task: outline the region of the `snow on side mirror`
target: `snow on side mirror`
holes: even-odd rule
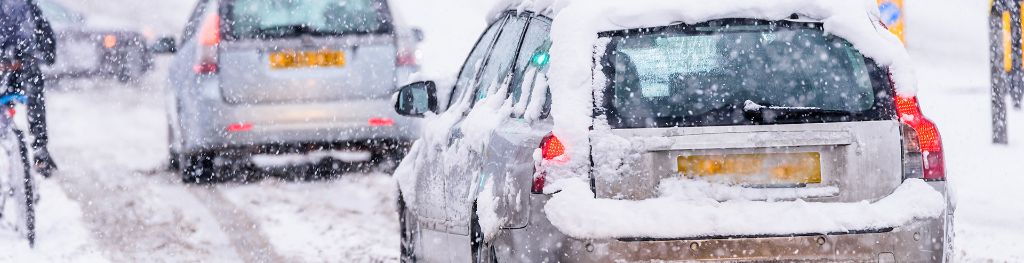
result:
[[[395,110],[399,115],[411,117],[422,117],[428,112],[437,112],[436,84],[432,81],[420,81],[401,87],[395,96]]]

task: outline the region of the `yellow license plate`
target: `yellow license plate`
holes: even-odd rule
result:
[[[821,173],[821,160],[820,153],[812,152],[810,153],[782,153],[748,154],[708,155],[678,156],[678,171],[686,177],[706,179],[712,181],[735,184],[752,185],[781,185],[804,184],[818,184],[822,182]]]
[[[295,68],[318,67],[341,67],[345,66],[346,60],[345,53],[341,51],[323,50],[317,51],[290,51],[274,52],[269,55],[269,61],[271,69],[286,69]]]

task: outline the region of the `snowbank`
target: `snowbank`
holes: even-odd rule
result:
[[[748,235],[774,235],[816,233],[828,233],[878,229],[902,226],[914,220],[940,217],[945,208],[944,197],[922,180],[912,179],[907,181],[890,195],[876,202],[840,203],[815,203],[800,200],[781,202],[734,201],[720,202],[705,198],[692,198],[673,196],[638,201],[595,199],[586,182],[574,180],[563,185],[562,192],[555,194],[545,207],[548,220],[562,232],[575,238],[626,238],[631,237],[664,238]]]

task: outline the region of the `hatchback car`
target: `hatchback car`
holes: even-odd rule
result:
[[[403,261],[469,262],[834,261],[922,262],[943,260],[948,248],[949,205],[945,195],[945,175],[941,141],[935,125],[923,116],[915,98],[896,91],[889,67],[865,55],[848,40],[827,32],[826,16],[798,14],[768,20],[758,0],[721,15],[665,21],[590,33],[581,13],[587,10],[623,10],[618,18],[592,14],[601,22],[645,18],[643,10],[664,16],[700,13],[701,6],[687,6],[685,0],[671,7],[686,11],[615,7],[612,0],[582,3],[609,6],[574,9],[565,21],[553,21],[551,11],[524,12],[520,5],[497,15],[469,55],[453,87],[440,87],[430,80],[405,86],[396,95],[396,111],[404,115],[428,117],[423,134],[396,172],[400,188],[399,208]],[[794,9],[854,12],[854,27],[876,34],[889,34],[866,9]],[[595,38],[592,51],[570,42]],[[577,65],[557,60],[575,55]],[[552,31],[567,34],[552,38]]]
[[[146,45],[146,40],[142,33],[128,29],[130,26],[114,27],[92,23],[81,14],[73,11],[54,1],[46,0],[36,1],[43,15],[52,25],[57,43],[56,60],[54,65],[47,66],[42,69],[47,78],[58,79],[91,78],[106,78],[115,79],[121,82],[137,81],[153,68],[152,54]]]
[[[325,0],[297,1],[262,0],[200,0],[196,6],[179,41],[164,39],[158,41],[161,51],[177,51],[171,66],[168,101],[171,166],[180,166],[184,182],[200,182],[213,179],[218,168],[252,165],[252,156],[290,154],[314,156],[337,156],[332,152],[358,150],[376,160],[400,154],[415,137],[418,130],[416,120],[396,115],[391,108],[390,95],[408,75],[418,69],[415,59],[415,39],[396,23],[386,1],[378,0],[329,1]]]

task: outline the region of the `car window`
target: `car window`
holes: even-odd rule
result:
[[[353,34],[386,33],[390,31],[390,24],[383,2],[372,0],[311,0],[303,1],[281,0],[234,0],[227,5],[226,14],[226,21],[229,26],[227,35],[236,39],[267,38],[296,37],[307,34],[320,36]]]
[[[493,47],[475,85],[476,92],[475,99],[477,101],[481,100],[490,94],[494,94],[506,81],[510,81],[509,77],[514,60],[515,60],[526,25],[526,18],[521,16],[515,16],[509,18]]]
[[[650,31],[637,31],[611,37],[604,68],[610,81],[606,100],[610,123],[617,128],[677,127],[836,122],[885,119],[890,116],[885,103],[892,100],[879,99],[890,90],[886,71],[862,55],[849,42],[826,33],[819,23],[767,22],[755,20],[728,20],[715,23],[676,26]],[[766,118],[755,118],[765,107],[783,112]]]
[[[73,24],[79,22],[78,19],[81,15],[75,13],[61,5],[50,1],[36,1],[37,5],[41,10],[44,17],[55,26],[73,26]]]
[[[523,40],[515,66],[516,71],[515,78],[510,89],[510,95],[515,105],[513,117],[521,117],[525,112],[532,96],[531,92],[536,84],[543,84],[547,82],[539,78],[546,78],[547,64],[550,57],[548,51],[551,45],[550,38],[550,20],[542,17],[533,17],[531,21]]]
[[[478,73],[483,66],[487,55],[494,43],[496,37],[507,19],[503,18],[494,23],[487,29],[479,40],[465,62],[453,89],[449,101],[449,106],[461,99],[466,92],[476,81]]]
[[[217,0],[205,0],[197,3],[186,25],[185,26],[182,34],[180,43],[184,43],[191,39],[196,33],[200,24],[201,20],[209,10],[206,9],[209,7],[213,7],[217,6]]]

